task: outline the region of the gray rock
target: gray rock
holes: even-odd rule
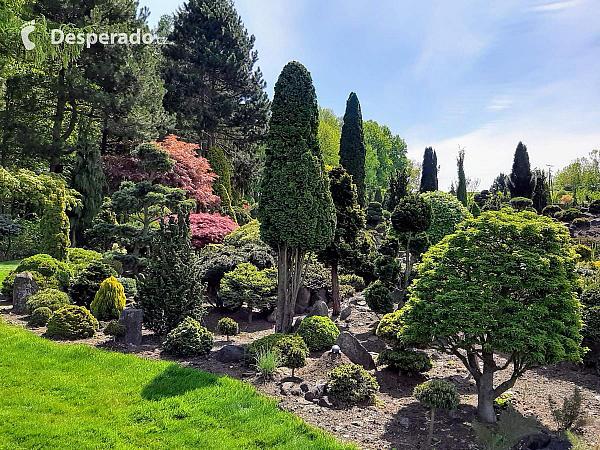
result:
[[[237,345],[226,345],[217,351],[215,357],[219,362],[228,363],[236,363],[242,361],[244,357],[245,351],[244,347]]]
[[[294,383],[292,382],[285,382],[281,384],[280,388],[280,392],[281,394],[286,396],[291,394],[293,389],[294,389]]]
[[[410,427],[410,420],[406,417],[399,417],[398,420],[398,424],[403,427],[408,428]]]
[[[37,293],[38,287],[31,273],[28,271],[15,275],[13,291],[13,310],[17,313],[21,313],[25,311],[25,304],[29,297]]]
[[[306,392],[310,391],[310,386],[308,382],[304,381],[299,386],[299,388],[302,390],[300,391]]]
[[[317,290],[312,293],[310,301],[311,305],[313,305],[320,301],[327,303],[327,292],[326,288],[322,288]]]
[[[301,317],[297,317],[294,322],[293,327],[293,331],[295,332],[298,328],[299,327],[301,322],[302,322],[302,318]]]
[[[297,387],[295,387],[291,390],[291,394],[295,396],[302,396],[303,393],[301,389]]]
[[[351,298],[350,298],[349,302],[355,304],[359,304],[359,302],[365,301],[365,299],[363,295],[358,295]]]
[[[276,321],[276,311],[275,309],[272,313],[267,316],[266,320],[270,323],[275,323]]]
[[[325,397],[321,397],[318,402],[318,405],[322,407],[331,407],[333,406],[331,402],[327,396],[323,396]]]
[[[313,400],[321,398],[326,392],[326,385],[324,384],[318,384],[306,393],[304,398],[309,401],[313,401]]]
[[[299,290],[296,302],[295,309],[295,314],[303,314],[309,309],[310,305],[311,293],[310,289],[302,285]]]
[[[126,308],[121,311],[118,322],[126,327],[126,334],[120,337],[116,337],[117,342],[121,342],[138,346],[141,345],[142,339],[142,331],[143,309]]]
[[[339,319],[344,321],[351,315],[352,309],[350,306],[345,307],[340,313]]]
[[[307,317],[314,316],[321,316],[328,317],[328,309],[327,304],[323,301],[317,301],[311,308],[308,314],[307,313]]]
[[[392,299],[394,303],[398,303],[401,307],[404,303],[404,291],[400,289],[397,288],[393,290],[392,295]]]
[[[563,440],[557,440],[542,432],[529,435],[523,438],[512,450],[567,450],[573,448],[570,442]]]
[[[342,351],[353,363],[361,365],[367,370],[375,369],[375,363],[372,356],[367,350],[351,333],[345,331],[339,334],[335,344],[339,345]]]

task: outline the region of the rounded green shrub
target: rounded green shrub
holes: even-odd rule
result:
[[[588,307],[586,306],[583,311],[582,318],[584,326],[581,332],[585,339],[593,342],[600,343],[600,306],[592,306]]]
[[[421,197],[431,206],[432,214],[431,222],[426,231],[430,244],[435,245],[447,235],[454,233],[457,224],[472,216],[462,203],[457,198],[450,194],[439,191],[421,193]]]
[[[125,294],[127,298],[135,298],[137,295],[137,283],[136,279],[133,278],[123,277],[116,278],[123,286]]]
[[[386,349],[379,354],[377,359],[378,365],[384,365],[394,369],[399,370],[407,374],[421,373],[429,371],[432,367],[432,362],[426,353],[418,351],[397,349],[399,350]]]
[[[127,331],[127,327],[123,324],[120,323],[116,320],[111,320],[106,326],[103,331],[104,335],[115,336],[125,336],[125,335]]]
[[[191,356],[208,354],[213,346],[213,337],[209,330],[204,327],[196,320],[190,317],[186,317],[175,329],[168,333],[167,337],[163,344],[163,351],[179,356]]]
[[[580,256],[581,261],[591,261],[592,257],[592,249],[589,247],[581,244],[577,244],[573,246],[573,250]]]
[[[523,197],[515,197],[510,200],[510,204],[512,208],[518,211],[522,211],[525,210],[533,205],[533,201],[531,199]]]
[[[585,289],[580,296],[580,303],[587,307],[600,306],[600,287],[594,287],[596,288]]]
[[[45,277],[36,271],[30,271],[37,286],[39,290],[48,289],[59,289],[60,286],[54,277]],[[6,296],[11,297],[13,289],[15,276],[19,273],[15,272],[10,272],[4,280],[2,286],[1,292]]]
[[[579,208],[569,208],[565,210],[557,213],[556,213],[554,217],[563,222],[572,222],[574,219],[579,218],[583,216]]]
[[[65,293],[56,289],[42,289],[27,299],[25,306],[27,314],[32,314],[37,308],[46,307],[53,311],[55,311],[70,303],[68,295]]]
[[[225,273],[220,283],[219,297],[224,307],[232,309],[238,309],[246,302],[248,307],[266,310],[275,308],[277,300],[277,271],[274,267],[261,270],[251,263],[240,263],[233,271]]]
[[[542,211],[542,215],[550,217],[553,217],[558,213],[562,211],[562,208],[558,205],[547,205]]]
[[[228,317],[224,317],[218,321],[217,326],[217,330],[219,334],[227,336],[227,340],[229,340],[229,337],[237,335],[239,332],[239,327],[238,323],[234,320]]]
[[[57,288],[61,290],[67,290],[72,273],[71,269],[67,264],[57,260],[46,254],[37,254],[21,260],[21,261],[15,270],[11,271],[2,284],[2,293],[8,295],[12,294],[15,275],[24,272],[28,271],[32,273],[36,272],[48,280],[48,284],[54,284],[54,280],[58,284]]]
[[[375,265],[375,273],[379,280],[380,281],[387,286],[392,286],[397,284],[401,269],[395,257],[387,255],[381,255],[374,261]]]
[[[245,360],[248,364],[254,363],[260,351],[270,350],[276,345],[278,341],[288,335],[281,333],[274,333],[269,335],[268,335],[254,341],[246,347]]]
[[[402,315],[403,315],[402,310],[398,310],[392,313],[385,314],[380,321],[376,331],[376,335],[385,342],[392,347],[399,347],[403,344],[399,337],[399,333],[401,330],[403,324]]]
[[[306,274],[303,281],[304,286],[313,290],[317,290],[325,288],[327,289],[331,287],[332,280],[331,279],[331,270],[325,267],[325,265],[312,256],[308,263]]]
[[[294,376],[294,369],[306,366],[306,357],[308,356],[309,352],[308,348],[302,337],[295,335],[285,335],[274,345],[273,349],[279,351],[281,356],[281,365],[292,369],[292,376]]]
[[[420,403],[438,410],[445,410],[450,411],[456,409],[456,408],[460,402],[460,398],[457,392],[456,386],[454,384],[441,380],[430,380],[415,387],[413,391],[413,395]]]
[[[70,248],[67,250],[68,254],[68,264],[72,271],[75,276],[77,275],[84,269],[93,261],[98,261],[102,259],[102,255],[96,251],[79,248]]]
[[[304,318],[299,327],[297,333],[304,341],[311,351],[316,351],[328,349],[332,346],[339,335],[340,332],[336,325],[328,317],[318,316]]]
[[[117,277],[116,271],[110,266],[101,261],[93,261],[85,268],[84,268],[72,282],[69,291],[74,303],[75,304],[89,308],[103,281],[111,277]]]
[[[350,285],[342,284],[340,284],[339,287],[340,298],[344,299],[353,297],[355,295],[356,291],[354,287]]]
[[[590,220],[586,217],[580,217],[572,220],[572,224],[575,228],[579,228],[581,229],[586,228],[590,228],[591,224]]]
[[[368,401],[373,402],[375,394],[379,389],[379,385],[374,377],[369,374],[362,366],[355,364],[347,364],[341,365],[328,372],[327,377],[328,381],[327,388],[329,394],[339,399],[352,403]]]
[[[46,333],[48,337],[71,340],[87,338],[94,336],[99,327],[98,322],[86,308],[75,305],[67,305],[54,312],[47,325],[47,329]]]
[[[45,326],[48,322],[52,315],[52,310],[47,307],[40,307],[35,309],[31,315],[28,321],[29,325],[38,327]]]
[[[363,278],[355,274],[345,274],[339,276],[340,285],[348,285],[353,286],[356,292],[362,292],[365,287],[365,282]]]
[[[376,313],[380,314],[384,314],[392,312],[394,308],[392,296],[392,293],[388,287],[378,279],[368,287],[364,292],[365,300],[370,309]]]
[[[116,278],[111,276],[102,282],[99,289],[94,298],[90,307],[93,315],[100,320],[104,320],[117,319],[124,308],[126,303],[126,298],[124,292],[123,286],[118,282]]]

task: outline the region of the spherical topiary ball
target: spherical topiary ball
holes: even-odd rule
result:
[[[200,325],[200,323],[191,317],[187,317],[174,329],[168,334],[166,339],[163,344],[163,351],[179,356],[190,356],[201,355],[209,353],[213,345],[213,339],[212,335],[208,329]]]
[[[379,280],[377,280],[368,287],[364,292],[365,300],[372,311],[379,314],[391,313],[394,309],[392,293],[387,286]]]
[[[304,319],[299,326],[297,333],[304,341],[311,351],[317,351],[331,348],[331,347],[339,335],[340,332],[336,325],[328,317],[320,316],[312,316]]]
[[[238,323],[234,320],[228,317],[224,317],[218,321],[217,326],[217,330],[219,334],[227,336],[228,341],[230,336],[236,336],[239,332],[239,328]]]
[[[54,312],[47,325],[47,330],[46,334],[50,337],[62,339],[77,339],[86,338],[94,336],[99,326],[98,322],[86,308],[75,305],[68,305]]]
[[[429,406],[438,410],[445,410],[450,411],[456,409],[456,408],[460,402],[460,398],[457,392],[456,386],[454,384],[441,380],[431,380],[414,387],[413,396],[421,403],[427,406]]]
[[[33,311],[30,318],[28,323],[32,326],[36,326],[40,327],[46,325],[52,315],[52,310],[47,307],[39,307]]]

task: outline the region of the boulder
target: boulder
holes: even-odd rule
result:
[[[38,291],[38,287],[31,273],[28,271],[15,275],[13,291],[13,310],[17,313],[21,313],[25,311],[25,304],[28,299]]]
[[[328,299],[327,298],[327,292],[326,288],[321,288],[312,293],[310,301],[311,305],[313,305],[320,301],[327,303]]]
[[[524,437],[512,450],[567,450],[572,448],[572,444],[568,440],[555,439],[545,433],[539,432]]]
[[[276,310],[275,310],[267,316],[266,320],[270,323],[275,323],[276,321]]]
[[[336,341],[336,343],[341,349],[344,354],[354,363],[362,366],[367,370],[375,369],[375,363],[372,356],[362,344],[351,333],[344,331],[339,336]]]
[[[220,362],[225,363],[236,363],[241,361],[244,359],[245,351],[244,347],[237,345],[227,345],[224,346],[216,352],[215,359]]]
[[[310,386],[308,382],[304,381],[299,386],[300,389],[304,392],[308,392],[310,390]]]
[[[311,293],[310,289],[302,285],[299,290],[298,295],[296,301],[295,310],[295,314],[303,314],[309,309],[310,305]]]
[[[328,317],[328,309],[327,304],[323,301],[317,301],[311,308],[308,314],[307,313],[307,317],[314,316],[321,316]]]
[[[331,408],[333,405],[327,396],[323,396],[325,397],[321,397],[318,402],[318,406]]]
[[[352,309],[350,306],[345,307],[340,313],[339,319],[343,321],[345,320],[351,315]]]
[[[126,333],[124,336],[116,337],[116,341],[137,346],[141,345],[142,339],[142,332],[143,310],[134,308],[126,308],[121,311],[118,322],[126,327]]]
[[[304,398],[309,401],[313,401],[313,400],[321,398],[326,392],[326,385],[324,384],[318,384],[313,387],[313,388],[306,392]]]

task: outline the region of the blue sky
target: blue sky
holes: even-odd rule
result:
[[[311,71],[320,104],[343,116],[347,95],[354,90],[360,99],[364,119],[372,119],[387,125],[406,140],[411,158],[420,160],[425,146],[431,145],[436,149],[440,166],[440,188],[446,190],[456,175],[456,156],[459,145],[466,149],[465,168],[468,176],[481,178],[481,188],[488,188],[497,173],[510,171],[514,150],[520,139],[528,146],[532,166],[555,165],[554,170],[600,146],[600,6],[597,0],[508,0],[498,1],[464,0],[419,2],[392,0],[236,0],[236,7],[250,33],[255,35],[260,67],[268,84],[269,96],[282,67],[290,60],[299,60]],[[151,11],[150,23],[155,24],[160,15],[174,12],[179,4],[155,0],[141,0]]]

